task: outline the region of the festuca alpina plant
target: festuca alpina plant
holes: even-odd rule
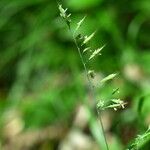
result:
[[[105,143],[106,147],[105,149],[109,150],[109,147],[106,138],[103,126],[104,126],[101,119],[101,111],[107,109],[114,109],[115,111],[120,108],[124,108],[126,104],[125,102],[119,99],[111,99],[108,101],[101,100],[97,100],[95,94],[95,88],[96,88],[93,84],[92,79],[95,77],[96,73],[95,71],[88,68],[88,62],[89,64],[91,60],[93,60],[100,55],[101,55],[101,51],[104,49],[105,45],[102,46],[102,47],[94,49],[90,46],[89,47],[89,43],[95,35],[96,33],[95,31],[88,36],[86,35],[81,35],[83,34],[79,33],[79,30],[86,18],[86,16],[83,17],[76,25],[76,27],[74,31],[71,29],[71,15],[72,14],[68,13],[68,9],[64,9],[61,4],[58,4],[59,12],[60,10],[60,15],[63,19],[67,25],[77,49],[82,63],[84,68],[85,74],[86,74],[90,89],[93,101],[95,101],[97,105],[96,107],[100,124],[102,129],[104,140],[105,138]],[[100,81],[98,82],[101,84],[113,79],[117,76],[117,73],[114,73],[109,75]],[[111,93],[116,94],[114,93],[118,92],[119,88],[117,88]]]

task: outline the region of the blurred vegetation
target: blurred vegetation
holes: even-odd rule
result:
[[[8,133],[12,130],[17,133],[29,131],[33,131],[36,129],[44,129],[52,125],[59,125],[67,129],[65,135],[72,126],[73,119],[77,111],[78,106],[82,104],[88,98],[88,93],[86,79],[83,73],[83,68],[79,56],[64,22],[60,19],[56,1],[52,0],[0,0],[0,117],[0,148],[7,144],[7,138],[11,137],[13,133]],[[150,2],[147,0],[121,0],[69,0],[65,0],[61,3],[72,13],[72,22],[77,23],[83,16],[88,15],[84,24],[81,30],[89,35],[93,31],[97,30],[96,36],[91,44],[95,46],[107,44],[101,56],[96,59],[96,61],[92,61],[91,67],[95,69],[102,76],[115,72],[119,72],[119,77],[114,81],[99,89],[99,97],[106,99],[113,89],[119,87],[120,91],[118,97],[128,102],[127,108],[125,110],[113,113],[111,120],[110,127],[108,132],[115,138],[112,149],[116,150],[118,147],[123,148],[127,146],[137,135],[145,132],[150,124],[150,37]],[[46,140],[39,146],[34,146],[34,149],[46,150],[57,149],[60,140],[55,139],[55,141],[51,140]],[[7,126],[14,118],[17,119],[15,126],[16,130],[14,129],[13,125]],[[142,150],[149,150],[149,141],[144,146]]]

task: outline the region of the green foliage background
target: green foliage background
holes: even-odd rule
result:
[[[65,123],[69,125],[71,119],[75,111],[76,107],[81,101],[87,97],[86,85],[85,80],[82,76],[83,69],[77,51],[73,44],[71,37],[59,15],[56,1],[52,0],[1,0],[0,3],[0,116],[0,126],[3,127],[7,113],[10,109],[14,109],[20,112],[25,125],[25,129],[32,128],[42,128],[57,123]],[[129,105],[126,110],[120,113],[115,113],[117,119],[113,120],[112,130],[120,140],[122,137],[122,131],[124,127],[129,126],[129,131],[135,129],[136,133],[141,133],[145,131],[150,121],[150,61],[150,14],[150,2],[147,0],[75,0],[65,0],[61,3],[72,13],[72,21],[75,25],[86,13],[87,18],[81,31],[88,35],[93,31],[97,30],[96,36],[92,43],[95,47],[107,43],[106,47],[103,51],[103,55],[97,58],[96,61],[92,61],[92,66],[99,72],[105,75],[115,72],[120,72],[120,82],[116,83],[112,83],[101,90],[100,96],[106,98],[109,92],[114,87],[119,87],[121,91],[119,96],[123,99],[129,101]]]

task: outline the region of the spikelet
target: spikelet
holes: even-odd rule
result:
[[[113,74],[111,74],[106,77],[99,82],[103,83],[107,81],[111,80],[117,76],[119,74],[115,73]]]
[[[58,6],[60,13],[60,15],[65,21],[69,27],[70,28],[71,19],[70,18],[71,14],[67,14],[67,7],[65,10],[62,6],[62,5],[59,4]]]
[[[93,52],[89,58],[89,60],[90,60],[99,54],[100,56],[101,54],[100,53],[103,48],[105,47],[105,45],[103,46],[102,47],[97,49]]]
[[[84,37],[83,45],[89,42],[94,36],[96,32],[93,32],[91,35],[87,36]]]
[[[99,100],[99,102],[97,104],[97,108],[103,110],[104,110],[104,108],[105,104],[103,100]]]
[[[83,50],[83,54],[84,53],[88,51],[90,51],[91,47],[87,47]]]
[[[112,95],[117,94],[115,93],[119,93],[119,88],[117,88],[112,91]]]
[[[75,30],[75,32],[80,28],[86,17],[85,15],[77,24],[77,26]]]
[[[127,104],[127,103],[119,99],[112,99],[111,102],[112,100],[113,104],[108,106],[108,108],[113,108],[116,112],[117,108],[121,108],[124,109],[126,104]]]
[[[100,100],[97,104],[97,108],[103,110],[110,108],[114,109],[116,111],[121,108],[124,109],[126,104],[128,104],[122,100],[118,99],[111,99],[111,103],[109,106],[108,104],[106,105],[103,100]]]

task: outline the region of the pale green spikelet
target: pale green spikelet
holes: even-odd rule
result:
[[[95,56],[100,55],[102,54],[100,53],[102,49],[103,49],[105,45],[103,46],[102,47],[95,50],[94,51],[91,55],[90,54],[89,60],[93,59]]]
[[[60,16],[64,19],[70,29],[71,18],[70,20],[70,18],[71,14],[69,14],[71,13],[67,14],[67,9],[68,8],[64,9],[61,4],[59,4],[58,7],[60,12]]]
[[[111,108],[113,108],[116,112],[118,108],[120,108],[124,109],[126,104],[128,104],[122,100],[118,99],[112,99],[111,101],[114,103],[106,107]]]
[[[105,102],[103,100],[99,100],[99,102],[97,104],[97,109],[104,110],[105,107],[103,106],[105,106]]]
[[[112,95],[113,95],[117,93],[119,93],[119,88],[117,88],[113,90]]]
[[[113,79],[119,74],[115,73],[113,74],[111,74],[101,80],[100,82],[103,83]]]
[[[84,49],[83,52],[84,53],[91,50],[91,47],[88,47]]]
[[[77,24],[77,26],[75,30],[75,32],[80,28],[86,17],[85,15]]]
[[[84,37],[83,45],[89,42],[94,36],[96,32],[93,32],[91,35],[87,36]]]
[[[126,104],[128,104],[122,100],[118,99],[113,99],[109,100],[109,102],[105,103],[103,102],[105,101],[100,100],[97,104],[98,109],[103,110],[110,108],[114,109],[116,111],[121,108],[124,109]],[[108,104],[109,103],[111,104]]]

